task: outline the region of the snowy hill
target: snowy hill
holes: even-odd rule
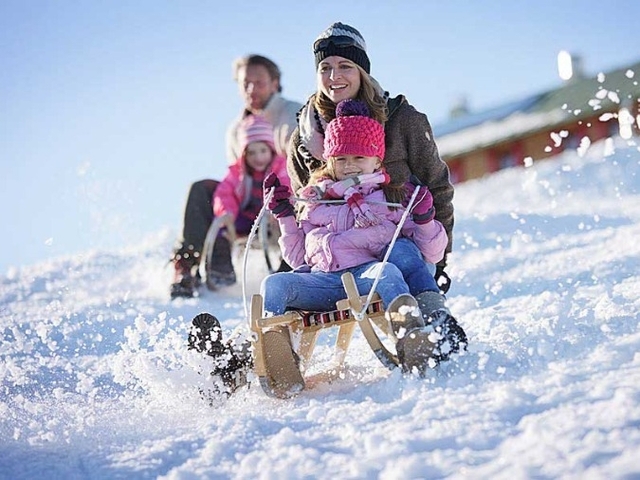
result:
[[[317,386],[291,401],[268,399],[259,388],[247,389],[211,407],[201,400],[196,389],[206,381],[197,371],[203,360],[185,348],[187,324],[200,311],[216,312],[228,332],[245,323],[241,287],[171,303],[167,297],[172,274],[166,264],[176,231],[163,231],[121,252],[87,252],[12,271],[0,278],[0,479],[164,478],[175,479],[214,478],[400,478],[640,478],[640,299],[640,148],[617,138],[522,169],[506,170],[480,181],[457,186],[455,252],[449,261],[453,283],[448,302],[470,337],[470,352],[425,381],[383,369],[358,332],[347,356],[349,368],[346,378]],[[334,334],[321,335],[313,368],[321,369]],[[257,260],[249,270],[248,293],[256,292],[263,272]]]

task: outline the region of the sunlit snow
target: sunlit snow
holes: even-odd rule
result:
[[[317,381],[297,398],[285,401],[268,398],[256,386],[209,406],[197,392],[208,380],[197,372],[208,367],[204,359],[186,349],[187,326],[194,315],[204,310],[218,315],[226,334],[246,323],[240,285],[221,292],[203,292],[200,298],[170,302],[167,293],[172,274],[167,262],[178,226],[134,242],[125,250],[85,252],[10,271],[0,278],[0,478],[128,478],[279,478],[404,479],[415,478],[640,478],[640,299],[640,152],[635,142],[618,139],[586,145],[557,157],[456,186],[455,243],[449,269],[453,282],[448,303],[471,339],[468,353],[423,380],[387,371],[376,359],[358,331],[347,353],[347,373],[331,382]],[[310,373],[320,373],[330,357],[335,331],[321,335]],[[264,272],[259,256],[249,262],[247,290],[255,293]]]

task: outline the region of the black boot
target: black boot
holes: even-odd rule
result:
[[[221,287],[228,286],[236,283],[236,276],[232,261],[232,247],[229,240],[224,236],[220,235],[215,241],[210,262],[207,266],[207,287],[211,290],[215,290]]]
[[[193,318],[188,338],[188,348],[195,350],[212,358],[213,362],[213,369],[210,374],[214,379],[214,388],[210,393],[217,394],[221,393],[229,395],[241,386],[247,384],[247,375],[253,366],[252,357],[244,345],[234,347],[228,342],[223,342],[221,326],[217,318],[209,313],[202,313]],[[223,389],[216,384],[215,379],[219,379],[223,385]]]
[[[174,279],[170,289],[171,299],[182,297],[183,298],[191,298],[197,294],[197,290],[200,284],[200,277],[197,271],[197,264],[190,258],[186,258],[176,255],[173,260],[175,270]]]
[[[213,357],[221,356],[224,352],[225,348],[222,342],[222,333],[220,323],[216,317],[208,313],[202,313],[193,318],[191,327],[188,338],[188,348]]]
[[[427,328],[431,327],[438,338],[435,343],[436,344],[433,353],[433,357],[438,363],[449,359],[451,355],[466,350],[468,343],[466,334],[455,318],[449,313],[447,309],[439,309],[432,312],[426,320]]]

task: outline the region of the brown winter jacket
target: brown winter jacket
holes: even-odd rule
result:
[[[411,106],[403,95],[388,99],[389,116],[385,126],[385,145],[386,149],[384,165],[394,183],[407,182],[412,173],[418,177],[421,182],[429,188],[433,196],[436,213],[436,219],[440,221],[446,230],[449,240],[445,253],[451,252],[453,235],[454,215],[452,200],[455,192],[449,178],[449,170],[445,162],[440,158],[430,124],[425,114],[419,112]],[[291,181],[291,186],[294,192],[308,183],[310,172],[321,166],[322,160],[312,157],[301,141],[299,127],[297,127],[291,136],[287,161],[287,168]],[[446,265],[446,256],[438,265]]]

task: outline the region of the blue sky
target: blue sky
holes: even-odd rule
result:
[[[231,63],[238,55],[253,52],[271,56],[282,68],[284,95],[301,101],[314,91],[315,81],[311,44],[316,36],[333,21],[342,21],[358,28],[367,41],[373,74],[391,94],[402,93],[435,124],[443,122],[455,100],[464,94],[475,111],[559,85],[555,57],[562,48],[582,55],[586,73],[606,71],[640,59],[637,31],[640,7],[637,1],[584,2],[532,1],[515,2],[411,1],[385,2],[328,2],[108,1],[41,1],[1,0],[0,9],[0,165],[3,185],[0,191],[0,273],[53,256],[125,245],[167,226],[178,231],[188,184],[202,178],[219,178],[225,172],[224,130],[242,106],[231,73]]]

